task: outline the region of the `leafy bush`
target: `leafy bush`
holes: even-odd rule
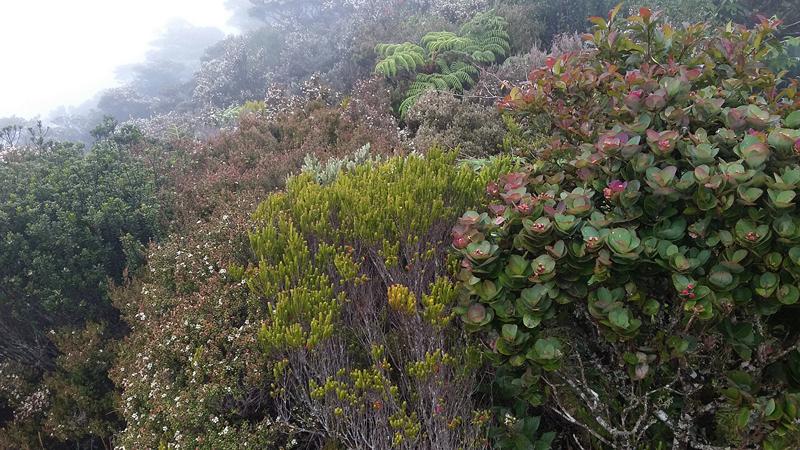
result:
[[[82,329],[65,329],[48,333],[58,353],[53,368],[42,375],[39,371],[10,360],[0,365],[0,397],[5,397],[14,416],[0,428],[0,448],[28,448],[45,445],[49,448],[64,448],[84,445],[88,446],[109,443],[112,435],[120,428],[120,418],[115,411],[116,394],[107,373],[114,356],[113,348],[115,336],[105,325],[90,322]]]
[[[23,148],[6,153],[0,161],[0,305],[0,357],[6,364],[0,386],[0,397],[13,417],[8,423],[0,422],[0,435],[9,436],[10,442],[1,444],[13,448],[46,445],[99,445],[97,439],[105,443],[119,424],[113,409],[113,388],[105,373],[112,357],[108,341],[114,341],[117,317],[105,290],[109,279],[120,280],[133,254],[125,250],[146,242],[160,233],[160,211],[153,174],[125,148],[106,138],[88,152],[77,146],[43,143],[39,149]]]
[[[329,184],[336,179],[341,172],[354,170],[357,166],[367,164],[371,165],[380,161],[380,156],[374,157],[370,154],[370,144],[368,143],[361,147],[350,155],[340,158],[333,158],[323,163],[311,154],[306,155],[301,171],[311,174],[314,180],[321,185],[325,185]]]
[[[453,244],[463,257],[461,278],[466,295],[459,310],[468,328],[480,332],[490,344],[490,353],[502,370],[517,374],[512,383],[531,404],[544,404],[589,445],[603,445],[623,448],[701,446],[796,448],[800,439],[797,421],[800,326],[795,318],[800,297],[800,220],[794,200],[800,181],[800,99],[796,95],[797,82],[786,83],[765,67],[764,58],[771,51],[776,22],[764,20],[753,30],[731,25],[718,29],[701,24],[678,29],[662,23],[659,13],[644,9],[630,18],[619,17],[617,7],[606,20],[593,17],[592,50],[549,60],[548,67],[532,71],[529,85],[514,89],[502,104],[521,122],[547,112],[553,139],[525,171],[510,173],[486,188],[492,200],[487,212],[466,212],[453,230]]]
[[[481,448],[488,414],[479,410],[472,395],[477,389],[475,362],[457,329],[450,326],[452,305],[456,293],[446,265],[448,221],[457,216],[459,209],[478,201],[486,180],[511,166],[505,157],[486,167],[477,177],[470,168],[455,166],[455,154],[434,151],[423,157],[394,158],[383,164],[358,166],[324,186],[317,184],[309,172],[290,179],[285,192],[273,194],[256,211],[257,227],[250,237],[257,263],[246,270],[247,284],[269,304],[258,339],[274,366],[272,391],[278,410],[277,422],[301,433],[302,441],[319,446],[325,443],[351,448]]]
[[[0,162],[0,270],[0,311],[0,325],[5,337],[0,343],[0,355],[36,367],[47,367],[50,361],[40,343],[48,341],[42,333],[56,326],[80,326],[86,319],[108,319],[111,308],[104,291],[108,277],[119,279],[126,265],[121,238],[128,234],[140,242],[145,242],[159,233],[159,211],[152,174],[126,150],[105,141],[85,154],[80,147],[60,146],[42,150],[23,149],[5,155]]]
[[[116,436],[115,445],[127,448],[275,448],[283,443],[278,429],[272,426],[272,408],[268,390],[270,375],[255,336],[265,307],[249,293],[248,288],[228,272],[229,266],[246,261],[249,255],[246,231],[248,213],[253,208],[244,197],[215,212],[208,220],[196,223],[157,245],[150,245],[148,266],[139,276],[112,291],[113,297],[131,331],[119,346],[118,356],[111,374],[120,391],[119,410],[127,426]]]
[[[485,106],[467,99],[458,99],[448,92],[430,91],[422,95],[409,111],[406,118],[407,123],[414,136],[410,143],[413,148],[421,150],[436,146],[450,149],[458,148],[461,155],[471,157],[482,157],[498,153],[502,148],[505,129],[500,115],[495,106]]]
[[[423,36],[419,45],[408,42],[400,44],[378,44],[375,49],[379,59],[375,69],[377,73],[393,78],[405,72],[412,80],[398,109],[403,116],[424,92],[431,90],[462,92],[472,86],[479,72],[476,66],[495,63],[505,57],[510,49],[507,24],[504,18],[489,12],[479,14],[462,26],[458,34],[447,31],[431,32]]]

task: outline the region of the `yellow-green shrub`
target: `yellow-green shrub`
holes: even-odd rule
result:
[[[512,167],[509,158],[489,162],[479,173],[455,163],[455,154],[433,151],[425,157],[394,158],[383,164],[358,167],[322,187],[307,173],[288,180],[286,192],[271,195],[254,214],[257,226],[249,238],[258,262],[247,269],[247,284],[270,305],[258,338],[273,362],[274,390],[279,419],[298,429],[308,430],[306,440],[335,443],[350,448],[476,448],[483,446],[481,423],[473,424],[475,406],[469,393],[476,391],[475,367],[456,328],[447,328],[456,293],[448,276],[446,239],[449,225],[461,209],[478,203],[487,180]]]

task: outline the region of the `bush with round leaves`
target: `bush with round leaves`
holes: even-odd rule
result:
[[[800,351],[800,323],[797,319],[800,275],[800,218],[795,199],[800,183],[800,104],[796,81],[787,82],[767,68],[763,58],[775,48],[775,21],[763,20],[753,29],[730,25],[717,29],[701,24],[675,28],[663,23],[659,13],[643,8],[633,17],[621,18],[618,6],[607,19],[595,18],[588,50],[550,59],[546,67],[532,71],[529,84],[513,89],[500,105],[520,121],[548,114],[552,141],[525,170],[505,175],[486,189],[491,200],[486,212],[467,211],[453,229],[453,245],[463,257],[461,278],[465,292],[460,309],[465,326],[481,334],[495,363],[516,375],[511,381],[525,399],[548,408],[586,445],[619,448],[713,446],[796,448],[800,442]]]

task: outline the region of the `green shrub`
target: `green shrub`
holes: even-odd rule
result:
[[[502,119],[495,106],[485,106],[467,99],[458,99],[448,92],[430,91],[420,96],[419,100],[409,109],[406,119],[410,130],[415,132],[410,144],[414,150],[422,150],[435,146],[451,149],[458,148],[461,156],[482,157],[499,153],[502,149],[505,130]]]
[[[517,375],[511,382],[531,404],[544,404],[588,445],[630,448],[677,446],[762,446],[767,449],[796,448],[800,439],[798,427],[800,323],[796,320],[800,295],[800,219],[794,199],[800,184],[800,98],[796,96],[796,82],[786,83],[769,70],[763,60],[772,49],[775,22],[764,20],[753,30],[731,25],[718,29],[701,24],[678,29],[662,23],[659,14],[646,9],[629,18],[618,17],[616,8],[608,21],[596,17],[591,50],[548,60],[548,67],[532,71],[529,85],[514,89],[501,105],[523,123],[544,113],[549,116],[552,141],[527,170],[508,174],[486,188],[492,200],[487,212],[466,212],[453,230],[453,244],[463,257],[461,278],[466,295],[459,310],[468,328],[480,332],[501,369]]]
[[[318,184],[308,172],[290,179],[285,193],[275,193],[260,206],[255,216],[258,225],[250,238],[257,262],[246,271],[247,284],[270,305],[258,339],[273,365],[273,395],[278,408],[276,421],[300,432],[301,441],[316,445],[340,445],[346,448],[483,448],[484,426],[489,416],[479,409],[472,395],[477,389],[477,362],[456,328],[451,326],[451,308],[456,295],[446,262],[448,222],[458,215],[458,210],[478,202],[486,181],[512,166],[506,157],[486,166],[477,177],[472,169],[455,165],[455,154],[433,151],[425,157],[394,158],[382,164],[360,166],[325,185]]]
[[[0,447],[9,448],[99,446],[106,443],[120,423],[113,409],[113,388],[105,372],[113,355],[109,353],[110,344],[117,335],[118,318],[105,290],[110,280],[121,280],[129,265],[137,264],[135,250],[161,232],[160,211],[153,174],[125,147],[118,145],[114,139],[130,142],[130,135],[117,134],[101,141],[88,152],[77,146],[38,141],[39,148],[21,148],[0,156],[0,337],[0,358],[5,366],[0,382],[0,404],[4,404],[10,420],[0,420]]]

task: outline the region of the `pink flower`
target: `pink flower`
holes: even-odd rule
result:
[[[800,155],[800,139],[797,139],[794,144],[794,149],[797,154]]]
[[[469,241],[465,236],[461,235],[456,235],[458,236],[454,236],[453,245],[454,247],[458,249],[462,249],[466,248],[469,244]]]
[[[627,182],[625,182],[618,180],[613,180],[608,183],[607,188],[604,188],[603,192],[606,199],[612,199],[617,195],[625,190],[627,186]]]

